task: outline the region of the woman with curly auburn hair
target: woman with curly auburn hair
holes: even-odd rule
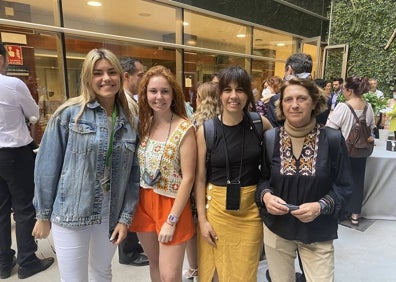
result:
[[[151,281],[181,281],[184,254],[187,241],[194,235],[194,226],[189,199],[195,176],[196,156],[196,143],[194,126],[187,118],[182,90],[171,71],[163,66],[154,66],[144,74],[139,89],[139,118],[141,142],[137,151],[140,167],[140,196],[138,206],[130,230],[137,233],[139,239],[149,259]]]

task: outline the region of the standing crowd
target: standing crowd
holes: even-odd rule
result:
[[[346,142],[354,123],[353,111],[360,117],[364,112],[367,124],[372,131],[375,126],[373,109],[361,96],[369,90],[368,80],[360,77],[333,80],[333,93],[330,82],[311,80],[312,57],[301,53],[292,55],[286,60],[284,77],[272,76],[264,81],[262,95],[253,96],[252,82],[247,70],[237,66],[225,68],[215,75],[212,82],[205,82],[197,88],[196,111],[191,115],[181,87],[170,70],[163,66],[154,66],[145,71],[141,61],[129,57],[119,58],[107,49],[93,49],[87,55],[82,66],[80,92],[57,109],[49,121],[36,156],[33,152],[34,145],[25,121],[33,117],[39,118],[38,108],[25,85],[18,79],[5,76],[7,51],[0,45],[0,157],[0,279],[8,278],[17,262],[19,279],[27,278],[50,267],[54,258],[39,259],[35,254],[37,247],[35,239],[44,239],[52,232],[61,281],[112,281],[111,263],[118,245],[119,263],[138,266],[149,265],[151,281],[181,281],[184,274],[186,278],[199,277],[199,281],[257,281],[257,271],[260,258],[264,256],[268,263],[267,280],[276,282],[303,281],[334,281],[334,239],[337,239],[338,220],[345,217],[357,226],[362,205],[366,157],[350,157]],[[17,253],[11,249],[11,213],[16,221]],[[303,272],[296,275],[294,261],[298,258]],[[183,262],[186,254],[189,268],[183,272]],[[341,95],[345,96],[345,102],[338,102]],[[389,116],[395,116],[395,107]]]

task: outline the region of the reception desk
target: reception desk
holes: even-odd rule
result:
[[[372,154],[367,160],[365,176],[365,185],[361,216],[371,219],[377,219],[396,220],[396,152],[386,151],[386,142],[376,139],[375,142],[376,145]]]

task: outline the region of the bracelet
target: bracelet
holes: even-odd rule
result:
[[[172,226],[176,224],[178,221],[178,217],[174,215],[170,214],[169,214],[166,222],[170,225]]]
[[[334,210],[334,206],[335,204],[333,199],[330,195],[326,195],[318,201],[320,205],[321,209],[321,214],[326,215],[332,214]]]
[[[173,227],[176,225],[169,222],[167,221],[169,220],[165,221],[165,223]]]

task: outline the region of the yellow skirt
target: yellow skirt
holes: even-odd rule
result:
[[[226,197],[226,188],[209,184],[206,186],[206,207],[207,219],[212,226],[218,238],[215,246],[210,245],[198,231],[198,256],[199,278],[200,282],[211,282],[216,270],[220,282],[257,281],[257,271],[261,249],[263,241],[263,227],[258,208],[254,199],[256,186],[241,187],[241,196],[240,209],[236,211],[227,211],[225,207]]]

